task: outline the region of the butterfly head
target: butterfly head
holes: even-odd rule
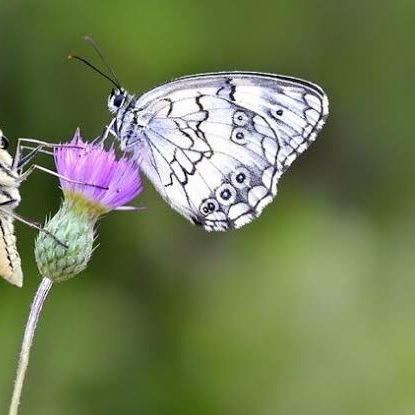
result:
[[[6,166],[10,169],[12,168],[13,162],[13,158],[7,150],[9,146],[9,141],[5,135],[3,133],[1,129],[0,132],[0,164]],[[1,172],[1,176],[0,180],[5,186],[8,181],[7,174],[5,177],[5,171]]]
[[[7,149],[9,146],[9,141],[6,136],[5,136],[1,130],[0,131],[0,149],[3,150],[7,150]]]
[[[116,113],[124,104],[128,96],[128,95],[127,91],[123,88],[114,88],[111,92],[108,98],[108,107],[111,113]]]

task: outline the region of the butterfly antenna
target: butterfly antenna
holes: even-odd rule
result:
[[[100,49],[93,38],[89,36],[83,36],[84,40],[90,44],[93,48],[102,61],[103,63],[110,73],[115,81],[120,85],[122,85],[121,84],[111,65],[110,65],[108,61],[104,56]]]
[[[120,83],[116,80],[113,79],[95,66],[85,59],[77,55],[68,55],[68,59],[75,59],[83,63],[90,68],[102,76],[109,81],[119,89],[121,88],[121,87]]]

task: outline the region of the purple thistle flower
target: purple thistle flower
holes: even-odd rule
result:
[[[59,210],[44,226],[48,233],[42,232],[38,235],[35,246],[35,255],[39,270],[42,276],[56,282],[64,281],[73,277],[85,269],[92,255],[95,236],[95,225],[100,216],[127,203],[141,192],[142,185],[138,172],[138,164],[124,157],[117,159],[113,146],[107,151],[101,143],[85,143],[77,130],[69,146],[61,146],[55,150],[55,162],[58,173],[71,181],[60,179],[61,185],[64,195],[64,199]]]
[[[61,185],[65,195],[70,192],[82,195],[90,201],[99,204],[108,211],[123,205],[127,203],[138,195],[142,189],[142,183],[138,174],[138,164],[124,157],[118,160],[113,147],[106,151],[101,143],[90,144],[83,141],[78,128],[70,144],[71,147],[58,147],[55,151],[55,161],[57,173],[79,183],[70,182],[60,179]]]

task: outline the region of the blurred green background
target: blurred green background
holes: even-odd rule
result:
[[[415,138],[414,133],[415,3],[410,1],[273,0],[265,1],[101,1],[3,0],[0,4],[0,126],[9,137],[35,137],[56,141],[69,139],[78,125],[86,138],[96,137],[110,118],[106,106],[109,83],[76,62],[65,61],[69,51],[98,60],[81,38],[85,33],[94,36],[129,91],[141,92],[176,76],[200,72],[237,69],[272,72],[302,77],[323,85],[331,100],[331,115],[317,142],[298,160],[280,182],[278,199],[251,226],[226,234],[209,234],[190,225],[163,202],[148,181],[137,203],[147,209],[138,213],[113,213],[99,223],[99,247],[83,276],[53,288],[38,329],[20,413],[41,415],[127,414],[308,415],[385,414],[404,415],[415,414]],[[33,252],[34,232],[21,224],[15,226],[25,274],[25,285],[20,291],[0,280],[0,413],[6,413],[25,319],[38,279]],[[57,210],[61,197],[56,179],[37,172],[22,186],[21,214],[42,221],[47,214]],[[37,162],[52,168],[51,159],[43,155]]]

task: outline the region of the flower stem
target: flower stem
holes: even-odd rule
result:
[[[34,335],[36,328],[44,302],[52,285],[52,281],[48,278],[43,278],[38,288],[32,303],[28,319],[26,325],[20,353],[16,375],[11,403],[9,409],[9,415],[17,415],[25,376],[29,361],[30,353]]]

